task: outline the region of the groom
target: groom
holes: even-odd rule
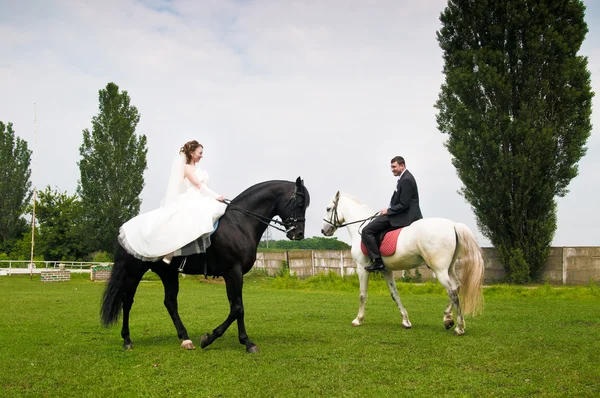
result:
[[[372,263],[364,269],[370,272],[375,271],[381,271],[385,269],[381,256],[379,248],[380,242],[378,238],[379,234],[410,225],[413,222],[422,218],[421,211],[419,205],[419,198],[417,184],[413,176],[406,168],[404,157],[396,156],[391,161],[391,169],[394,176],[398,177],[396,188],[390,202],[389,207],[380,211],[379,216],[373,219],[362,231],[362,241],[366,247]]]

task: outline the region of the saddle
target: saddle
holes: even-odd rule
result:
[[[380,246],[380,251],[381,255],[386,257],[390,256],[394,254],[396,250],[398,237],[402,229],[403,228],[397,228],[399,229],[392,230],[384,234],[379,236]],[[361,241],[361,249],[364,255],[369,255],[366,246]]]

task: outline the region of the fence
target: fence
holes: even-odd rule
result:
[[[276,275],[283,266],[283,261],[287,262],[290,273],[302,277],[313,276],[319,273],[334,272],[342,276],[354,274],[356,270],[356,265],[349,251],[329,250],[315,251],[307,250],[303,251],[269,252],[258,252],[254,268],[265,270],[270,276]],[[573,285],[584,285],[592,281],[600,281],[600,247],[552,247],[547,261],[540,274],[540,280],[554,284]],[[485,264],[485,283],[492,283],[504,279],[505,273],[495,248],[482,248]],[[435,279],[435,274],[424,265],[416,269],[408,271],[394,271],[395,278],[414,277],[418,272],[422,280]],[[455,268],[460,275],[461,264],[459,260]]]
[[[306,250],[302,251],[258,252],[254,267],[265,271],[269,276],[275,276],[283,267],[284,260],[291,273],[300,277],[313,276],[320,273],[334,272],[343,276],[354,274],[356,270],[356,265],[349,250],[342,251],[336,250]],[[594,281],[600,282],[600,247],[552,247],[547,261],[540,273],[540,280],[554,284],[573,285],[584,285]],[[0,260],[0,273],[5,275],[37,273],[41,275],[41,271],[58,270],[62,264],[72,272],[90,272],[91,280],[104,280],[108,278],[111,268],[109,263],[42,261],[35,261],[33,269],[29,269],[29,261],[22,261]],[[482,248],[485,262],[485,283],[492,283],[502,280],[506,273],[501,265],[496,248]],[[419,272],[421,280],[435,279],[435,275],[427,267],[423,266],[409,271],[394,271],[394,277],[399,278],[408,276],[413,277]],[[459,274],[461,266],[459,260],[456,267]]]
[[[34,261],[32,267],[29,260],[0,260],[0,274],[10,275],[23,274],[40,274],[44,271],[57,270],[62,266],[72,272],[90,272],[93,266],[106,266],[111,264],[109,263],[87,262],[53,261]]]

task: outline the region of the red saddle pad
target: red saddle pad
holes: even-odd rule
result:
[[[397,244],[397,240],[402,228],[400,228],[387,232],[384,237],[381,243],[380,248],[380,252],[382,256],[390,256],[394,254],[396,250]],[[361,241],[361,249],[364,255],[368,255],[368,253],[365,245]]]

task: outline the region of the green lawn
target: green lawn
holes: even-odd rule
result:
[[[152,397],[268,397],[507,396],[600,396],[600,290],[597,286],[562,288],[544,286],[533,288],[501,286],[485,289],[486,307],[482,316],[467,319],[466,334],[459,338],[443,328],[442,317],[447,298],[438,285],[399,284],[399,290],[414,328],[402,330],[400,317],[382,281],[373,280],[364,325],[354,329],[350,324],[358,309],[358,291],[355,279],[346,282],[328,276],[303,283],[292,278],[247,278],[244,293],[247,332],[262,352],[248,355],[238,340],[235,323],[224,336],[205,350],[187,351],[180,349],[174,328],[163,305],[162,284],[154,280],[141,282],[131,316],[132,351],[121,350],[120,326],[109,329],[101,328],[98,315],[103,283],[90,282],[87,277],[74,275],[71,282],[45,284],[28,276],[0,277],[0,396]],[[219,325],[227,316],[228,306],[224,285],[186,277],[180,289],[180,313],[197,346],[201,335]]]

